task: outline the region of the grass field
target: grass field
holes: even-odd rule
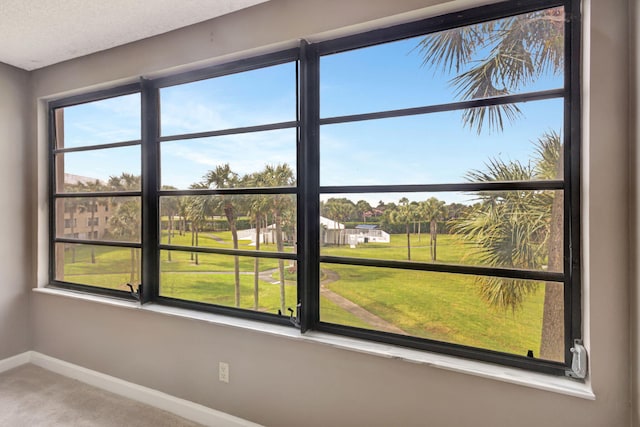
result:
[[[527,300],[522,309],[515,312],[492,309],[480,299],[475,277],[462,275],[331,264],[322,264],[322,270],[337,273],[337,280],[325,284],[329,290],[357,304],[371,313],[398,327],[410,335],[523,355],[530,349],[538,353],[540,342],[544,290],[542,282],[539,290]],[[169,262],[169,252],[161,251],[160,293],[164,296],[234,307],[234,257],[225,255],[198,254],[198,265],[190,252],[172,251]],[[75,251],[75,262],[71,263],[71,251],[66,249],[64,279],[71,282],[111,288],[126,289],[125,284],[131,280],[131,250],[95,246],[96,263],[92,265],[88,246],[79,246]],[[390,259],[406,259],[406,235],[393,235],[390,244],[372,244],[360,245],[356,248],[328,246],[321,249],[322,255],[328,255]],[[276,314],[280,306],[280,289],[277,259],[260,259],[259,310]],[[472,264],[479,263],[472,250],[456,236],[440,235],[438,239],[438,262]],[[321,321],[363,328],[372,328],[367,322],[329,300],[321,296]],[[254,309],[254,257],[238,257],[240,268],[240,307]],[[199,246],[231,248],[231,232],[201,233],[199,240]],[[286,307],[296,307],[296,273],[289,272],[291,261],[283,260],[288,273],[285,287]],[[412,236],[412,260],[429,261],[428,235],[423,235],[420,242],[417,236]],[[172,238],[172,244],[190,246],[191,234],[180,236],[176,233]],[[239,241],[239,248],[247,250],[255,249],[246,241]],[[275,245],[261,245],[261,250],[276,251]],[[285,252],[292,252],[292,247],[286,247]],[[167,242],[165,231],[163,243]]]

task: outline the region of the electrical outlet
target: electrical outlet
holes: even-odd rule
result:
[[[219,362],[219,381],[226,383],[229,383],[229,364],[225,362]]]

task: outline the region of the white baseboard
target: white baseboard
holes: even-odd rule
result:
[[[29,351],[8,359],[0,360],[0,372],[28,363],[35,365],[59,374],[130,399],[170,412],[187,419],[207,426],[226,427],[261,427],[257,424],[183,399],[146,387],[142,386],[111,376],[33,351]]]
[[[0,373],[7,371],[14,368],[30,362],[31,352],[29,351],[1,360],[0,361]]]

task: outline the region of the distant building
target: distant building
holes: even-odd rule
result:
[[[355,234],[357,237],[357,243],[390,243],[390,234],[378,228],[378,225],[374,224],[362,224],[356,226],[354,230],[345,230],[350,234]]]
[[[61,199],[60,203],[65,203],[64,216],[58,219],[58,227],[63,229],[63,237],[90,240],[103,239],[109,230],[109,221],[110,203],[98,203],[98,199],[93,199],[83,198],[81,203],[74,203],[77,199]],[[86,177],[65,173],[64,178],[65,184],[74,185],[79,183],[88,184],[94,183],[98,180],[94,178]]]
[[[331,244],[344,245],[348,244],[350,245],[366,243],[390,243],[390,235],[383,230],[379,229],[377,225],[364,224],[358,225],[353,229],[346,229],[344,225],[336,221],[321,217],[321,245]]]
[[[345,224],[320,216],[321,244],[329,244],[338,243],[340,236],[340,231],[345,231]],[[260,242],[268,244],[271,243],[275,243],[276,234],[275,229],[275,224],[271,224],[271,225],[261,228],[260,235]],[[251,240],[250,245],[255,245],[256,241],[256,228],[250,228],[252,229],[238,230],[238,240]],[[285,232],[283,232],[283,240],[288,240]]]

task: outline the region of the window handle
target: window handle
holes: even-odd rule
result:
[[[301,307],[302,309],[301,303],[298,303],[296,307],[296,316],[294,316],[294,312],[292,308],[288,308],[289,313],[290,311],[290,315],[289,319],[290,321],[295,327],[300,328]]]
[[[133,298],[140,302],[141,302],[142,296],[142,285],[138,283],[137,289],[138,290],[134,291],[133,286],[129,283],[125,284],[130,288],[130,293]]]

